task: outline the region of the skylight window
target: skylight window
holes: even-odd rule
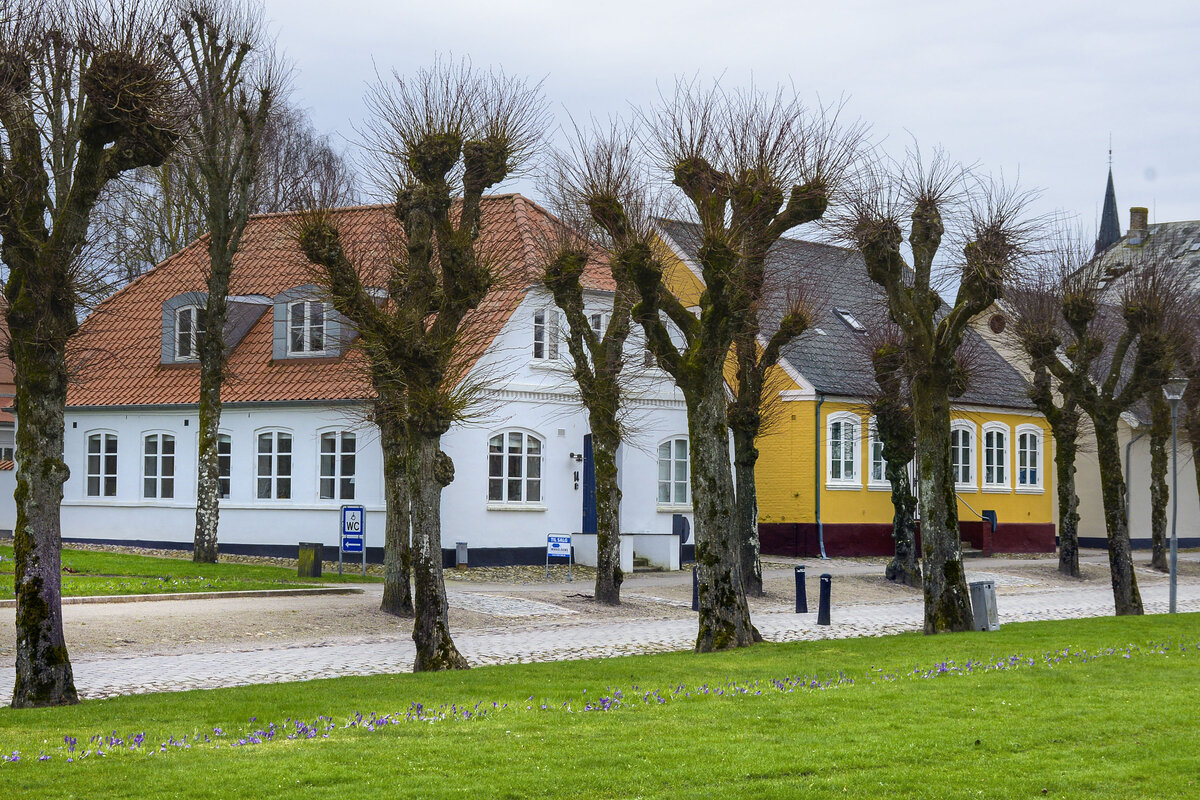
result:
[[[835,308],[834,311],[842,320],[847,325],[856,332],[861,333],[865,333],[867,329],[850,311],[842,308]]]

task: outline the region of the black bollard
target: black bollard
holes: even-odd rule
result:
[[[827,573],[821,575],[820,580],[819,606],[817,624],[820,625],[830,625],[830,606],[831,584],[831,575]]]
[[[806,591],[806,582],[805,565],[800,565],[795,568],[795,582],[796,586],[795,603],[795,613],[801,614],[808,613],[808,609]]]
[[[692,606],[693,611],[699,611],[698,573],[697,568],[694,564],[693,567],[692,573],[693,581]]]

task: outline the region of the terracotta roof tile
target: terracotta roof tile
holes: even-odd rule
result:
[[[199,367],[193,364],[161,364],[162,302],[187,291],[204,291],[208,263],[206,238],[201,238],[103,302],[83,324],[67,350],[73,378],[68,394],[68,406],[194,404],[199,392]],[[473,365],[515,310],[529,287],[540,282],[539,242],[559,223],[548,212],[522,196],[509,194],[486,197],[482,206],[480,251],[494,261],[500,280],[476,310],[465,319],[465,339],[472,343],[464,358]],[[352,347],[340,358],[272,360],[272,314],[269,310],[254,324],[228,358],[229,377],[222,390],[223,403],[360,399],[372,396],[361,352]],[[301,254],[292,233],[297,214],[277,214],[252,217],[234,263],[229,294],[274,296],[290,288],[319,282],[314,268]],[[338,209],[335,213],[347,252],[361,266],[365,283],[382,286],[389,256],[402,241],[402,230],[387,205]],[[586,288],[612,291],[614,284],[602,257],[590,262],[584,281]]]

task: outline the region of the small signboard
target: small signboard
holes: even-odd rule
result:
[[[547,580],[550,576],[549,563],[550,558],[566,558],[568,562],[568,572],[567,577],[568,581],[572,580],[572,550],[570,534],[560,535],[551,534],[547,536],[546,569]]]
[[[346,505],[341,507],[341,526],[339,538],[339,575],[342,575],[342,566],[343,554],[350,553],[362,554],[362,573],[365,577],[366,554],[365,549],[365,508],[361,506],[354,506]]]

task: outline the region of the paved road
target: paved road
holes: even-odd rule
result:
[[[75,683],[82,697],[95,698],[126,694],[292,681],[328,677],[410,671],[414,653],[408,636],[376,637],[316,646],[226,647],[209,652],[74,659]],[[532,623],[523,627],[460,631],[455,637],[456,644],[473,665],[578,659],[689,649],[697,632],[694,619],[628,620],[596,621],[580,615],[545,624]],[[817,627],[814,613],[799,615],[779,612],[758,614],[753,621],[770,642],[880,635],[920,629],[922,612],[920,600],[833,607],[833,626]],[[1007,590],[1001,581],[997,588],[1001,622],[1106,616],[1113,613],[1112,591],[1107,585],[1023,591]],[[1162,582],[1141,587],[1147,613],[1163,613],[1167,606],[1167,585]],[[1179,610],[1200,612],[1200,583],[1188,582],[1179,587]],[[10,666],[0,670],[0,704],[10,702],[14,671]],[[493,601],[455,592],[451,602],[486,603]]]

